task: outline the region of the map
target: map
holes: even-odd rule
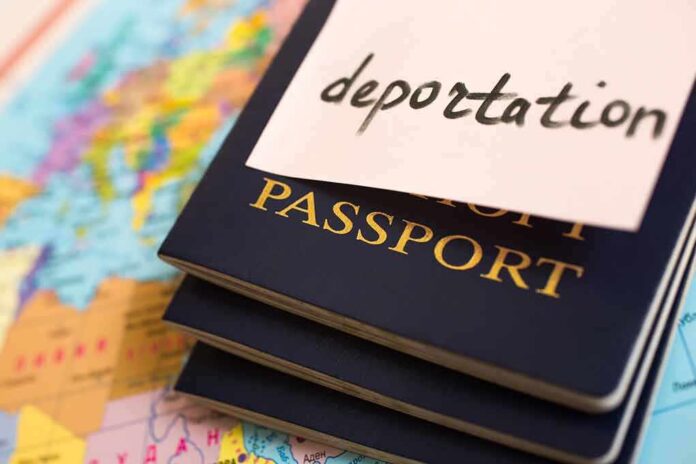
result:
[[[170,387],[193,341],[164,326],[160,317],[177,284],[178,274],[156,258],[156,250],[301,9],[302,1],[119,0],[99,3],[0,112],[0,139],[4,148],[0,161],[0,463],[260,463],[370,463],[368,459],[247,423],[207,410],[173,393]]]
[[[678,324],[676,334],[649,424],[639,461],[640,464],[664,463],[696,463],[696,441],[694,437],[696,430],[696,279],[693,279]]]
[[[304,3],[300,0],[122,0],[99,2],[0,110],[0,339],[0,464],[78,463],[97,464],[163,463],[370,464],[376,461],[235,419],[206,409],[172,392],[171,386],[193,341],[166,326],[159,320],[181,276],[156,258],[156,250],[243,106]],[[696,345],[696,289],[687,302],[667,372],[652,418],[641,462],[696,462],[696,444],[691,435],[696,426]]]

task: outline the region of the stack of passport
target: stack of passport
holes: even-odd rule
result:
[[[696,97],[691,96],[639,231],[632,233],[557,222],[518,213],[393,192],[285,178],[245,167],[245,162],[284,91],[326,19],[333,1],[311,0],[161,248],[160,257],[188,273],[166,313],[165,320],[199,338],[175,389],[241,418],[391,462],[535,463],[553,461],[580,463],[631,462],[636,456],[690,272],[694,239],[696,144]]]

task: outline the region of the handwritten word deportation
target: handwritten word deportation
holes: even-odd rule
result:
[[[653,122],[652,137],[657,138],[661,135],[666,121],[666,113],[662,110],[639,107],[634,113],[630,104],[624,100],[617,99],[609,103],[602,109],[598,119],[591,119],[585,116],[585,112],[591,104],[587,99],[577,106],[569,120],[558,120],[555,116],[558,108],[577,97],[571,94],[573,84],[569,82],[554,96],[541,96],[532,102],[513,93],[503,92],[503,89],[510,79],[510,73],[504,73],[490,92],[470,92],[464,82],[456,82],[448,92],[449,100],[443,111],[443,116],[447,119],[459,119],[472,113],[474,109],[467,107],[465,100],[481,102],[473,117],[479,124],[494,125],[501,123],[523,126],[528,113],[534,104],[545,107],[539,121],[542,126],[548,128],[558,128],[568,126],[578,129],[589,129],[599,125],[612,128],[628,123],[625,133],[627,137],[633,136],[643,121],[647,118]],[[368,80],[355,90],[350,100],[350,105],[357,108],[370,107],[370,110],[357,131],[358,135],[364,132],[378,113],[395,107],[408,99],[408,105],[416,111],[434,103],[440,95],[442,84],[436,80],[423,83],[412,92],[411,85],[404,80],[395,80],[388,84],[378,97],[371,98],[380,85],[377,80]],[[327,86],[321,93],[321,101],[340,104],[347,95],[351,87],[374,57],[372,53],[366,57],[352,76],[340,78]],[[502,113],[494,115],[490,114],[491,105],[499,101],[510,101]],[[601,88],[607,86],[603,80],[596,84]]]

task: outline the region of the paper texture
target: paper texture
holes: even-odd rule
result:
[[[248,160],[248,166],[283,175],[396,190],[534,214],[557,219],[636,231],[673,137],[695,76],[696,5],[689,0],[672,0],[668,7],[652,0],[590,0],[582,2],[441,0],[428,2],[413,0],[340,0],[275,111]]]

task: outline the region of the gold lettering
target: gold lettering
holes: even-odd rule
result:
[[[316,217],[316,211],[314,198],[314,194],[311,191],[295,201],[282,210],[275,213],[276,214],[287,218],[288,217],[287,213],[292,210],[301,212],[306,214],[306,219],[302,221],[303,223],[317,227],[319,227]],[[307,207],[300,207],[304,202]]]
[[[357,240],[364,242],[371,245],[380,245],[384,243],[387,239],[387,235],[386,230],[379,225],[376,221],[376,216],[382,216],[387,218],[389,224],[391,225],[393,221],[394,217],[388,214],[381,212],[376,211],[367,214],[366,219],[367,224],[377,233],[377,239],[371,240],[366,239],[361,230],[359,228],[357,235]]]
[[[448,206],[452,207],[456,207],[456,204],[451,200],[445,199],[441,199],[437,201],[437,203]]]
[[[530,214],[525,213],[521,214],[518,220],[512,222],[515,224],[530,228],[534,227],[529,223],[530,218]]]
[[[359,212],[359,206],[349,202],[345,201],[341,201],[334,204],[332,210],[336,217],[342,222],[343,226],[341,229],[333,229],[325,218],[323,225],[323,229],[339,235],[348,234],[352,230],[353,226],[353,222],[341,209],[342,206],[350,206],[356,214]]]
[[[281,200],[287,199],[290,195],[292,190],[290,186],[284,183],[268,178],[263,178],[266,183],[262,191],[256,201],[249,205],[255,208],[267,211],[265,204],[268,199]],[[281,187],[281,191],[277,193],[273,193],[273,189],[277,186]]]
[[[393,247],[387,249],[403,254],[409,254],[405,251],[405,247],[408,242],[425,243],[432,239],[433,235],[432,229],[424,225],[406,220],[402,220],[406,225],[399,238],[397,244]],[[412,232],[417,228],[423,229],[423,235],[419,237],[413,237]]]
[[[503,282],[500,276],[500,272],[504,269],[507,271],[517,287],[525,289],[529,288],[523,279],[520,273],[520,270],[528,268],[532,262],[530,257],[526,254],[522,252],[497,245],[498,253],[490,270],[487,274],[481,274],[481,277],[499,282]],[[517,256],[521,259],[517,264],[506,263],[506,257],[511,254]]]
[[[476,205],[471,203],[466,203],[470,210],[478,215],[486,217],[499,217],[504,215],[509,211],[502,209],[498,209],[491,212],[486,212],[479,209],[480,207]]]
[[[575,272],[577,278],[582,278],[584,271],[583,267],[563,262],[547,258],[541,257],[537,262],[537,266],[540,266],[544,264],[552,264],[553,267],[545,286],[541,289],[536,289],[536,292],[548,296],[555,298],[559,298],[560,296],[557,290],[559,284],[565,270],[569,269]]]
[[[464,235],[451,235],[444,237],[437,242],[434,249],[434,254],[438,262],[445,267],[449,269],[462,271],[470,269],[476,266],[481,261],[483,254],[480,244],[474,240]],[[444,259],[444,250],[448,243],[454,240],[464,240],[470,243],[473,249],[473,253],[467,262],[459,265],[455,265],[451,264]]]
[[[584,237],[581,235],[584,225],[579,223],[574,223],[570,231],[562,234],[565,237],[571,238],[577,240],[584,241]]]

